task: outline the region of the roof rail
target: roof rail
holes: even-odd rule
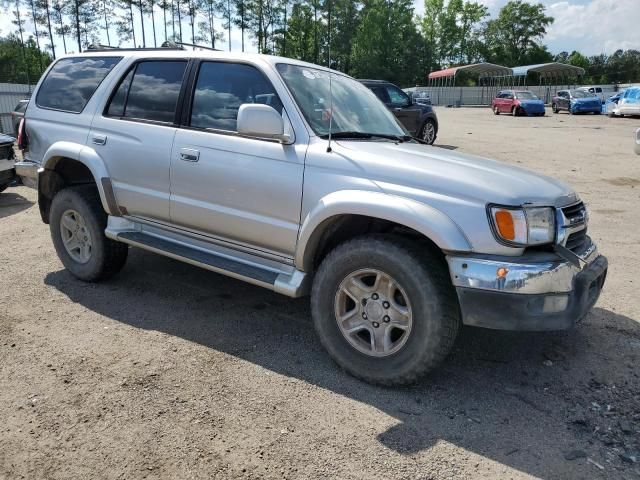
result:
[[[181,47],[187,46],[195,48],[199,48],[214,51],[222,51],[221,49],[217,49],[215,48],[202,45],[188,43],[182,42],[171,42],[178,46],[183,46]],[[167,43],[169,42],[164,42]]]
[[[147,51],[170,50],[186,50],[183,46],[174,42],[165,41],[160,47],[149,47],[145,48],[137,47],[119,47],[107,45],[97,44],[92,44],[87,47],[85,51],[99,52],[110,51]]]

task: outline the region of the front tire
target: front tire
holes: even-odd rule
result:
[[[432,146],[437,136],[436,124],[433,120],[427,119],[424,123],[422,127],[420,136],[423,141]]]
[[[437,255],[402,237],[379,235],[358,237],[339,245],[325,258],[314,278],[311,296],[311,308],[315,327],[321,342],[336,363],[353,376],[374,384],[397,385],[412,383],[438,365],[449,352],[455,340],[460,322],[457,298],[451,283],[446,265]]]
[[[559,110],[556,104],[554,102],[552,105],[552,110],[554,114],[558,114],[559,112]]]
[[[126,261],[128,253],[128,245],[114,241],[106,237],[104,232],[107,224],[107,215],[104,211],[98,192],[95,185],[83,185],[63,189],[54,196],[51,206],[50,217],[50,230],[55,249],[62,263],[69,272],[80,280],[92,282],[110,278],[122,269]]]
[[[500,113],[498,106],[497,105],[493,107],[493,111],[494,115],[499,115]]]

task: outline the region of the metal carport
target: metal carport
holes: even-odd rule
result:
[[[476,104],[482,104],[486,103],[485,97],[492,98],[492,91],[498,89],[504,85],[504,79],[512,77],[513,75],[512,69],[504,66],[488,63],[476,63],[478,64],[463,65],[433,72],[428,75],[428,84],[432,101],[436,104],[443,105],[458,105],[462,104],[462,89],[455,90],[456,76],[462,72],[478,75],[478,85],[483,87],[480,91],[481,95]]]
[[[559,86],[571,88],[570,80],[575,79],[574,84],[580,83],[579,78],[585,75],[585,71],[583,68],[567,64],[556,62],[550,63],[513,67],[514,86],[522,86],[527,89],[530,74],[538,75],[539,81],[538,85],[541,91],[544,86],[544,102],[549,103],[552,92],[552,86],[558,87]]]

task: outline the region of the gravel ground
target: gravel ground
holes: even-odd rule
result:
[[[531,334],[464,329],[451,356],[439,370],[413,387],[388,389],[363,384],[340,371],[321,348],[313,332],[307,299],[292,299],[140,250],[132,250],[126,268],[113,280],[99,284],[83,284],[64,271],[53,250],[47,227],[39,219],[35,192],[24,187],[10,188],[0,198],[0,479],[168,478],[413,479],[540,478],[571,479],[640,479],[640,294],[640,214],[640,158],[632,154],[632,133],[639,120],[561,114],[539,118],[494,117],[488,109],[439,109],[441,147],[495,157],[505,162],[518,164],[569,181],[591,207],[590,232],[610,261],[609,279],[598,305],[582,324],[569,332]]]

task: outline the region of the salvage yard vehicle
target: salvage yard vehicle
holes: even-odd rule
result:
[[[600,114],[602,111],[602,104],[599,98],[587,91],[581,90],[560,90],[552,99],[552,109],[554,113],[558,113],[562,110],[567,110],[570,114],[585,113],[589,113]]]
[[[462,324],[498,329],[530,331],[569,329],[590,310],[599,297],[609,265],[587,234],[588,213],[577,193],[560,181],[500,162],[426,145],[413,139],[371,91],[347,75],[305,62],[263,55],[163,48],[151,50],[93,50],[55,60],[37,85],[23,121],[20,145],[26,159],[18,164],[21,175],[37,176],[39,208],[61,262],[78,279],[93,282],[111,277],[124,267],[130,246],[138,247],[294,297],[310,294],[313,321],[322,345],[343,369],[368,382],[387,385],[409,384],[437,366],[450,351]]]
[[[418,137],[425,142],[430,145],[434,143],[438,132],[438,122],[436,114],[431,105],[424,103],[419,103],[411,98],[408,94],[392,83],[380,80],[358,80],[372,91],[392,112],[396,117],[410,133],[412,135]]]
[[[14,109],[11,113],[11,122],[13,127],[14,133],[17,137],[18,133],[18,130],[21,120],[24,116],[24,111],[25,113],[29,100],[25,98],[24,100],[20,100],[18,104],[14,108]]]
[[[627,115],[632,116],[640,116],[640,87],[629,87],[622,93],[617,102],[607,104],[607,113],[610,117],[623,116]]]
[[[2,192],[8,188],[15,178],[14,155],[13,146],[15,142],[15,138],[0,133],[0,192]]]
[[[492,101],[492,109],[495,115],[502,113],[508,113],[514,116],[522,115],[535,116],[545,116],[545,107],[544,102],[537,97],[533,92],[526,90],[505,90],[498,93]]]
[[[635,144],[634,149],[636,154],[640,155],[640,128],[638,128],[635,133]]]
[[[603,88],[600,86],[581,86],[583,87],[578,87],[576,90],[584,91],[589,93],[594,96],[598,97],[600,99],[601,103],[605,103],[606,97],[605,99],[605,94]]]

